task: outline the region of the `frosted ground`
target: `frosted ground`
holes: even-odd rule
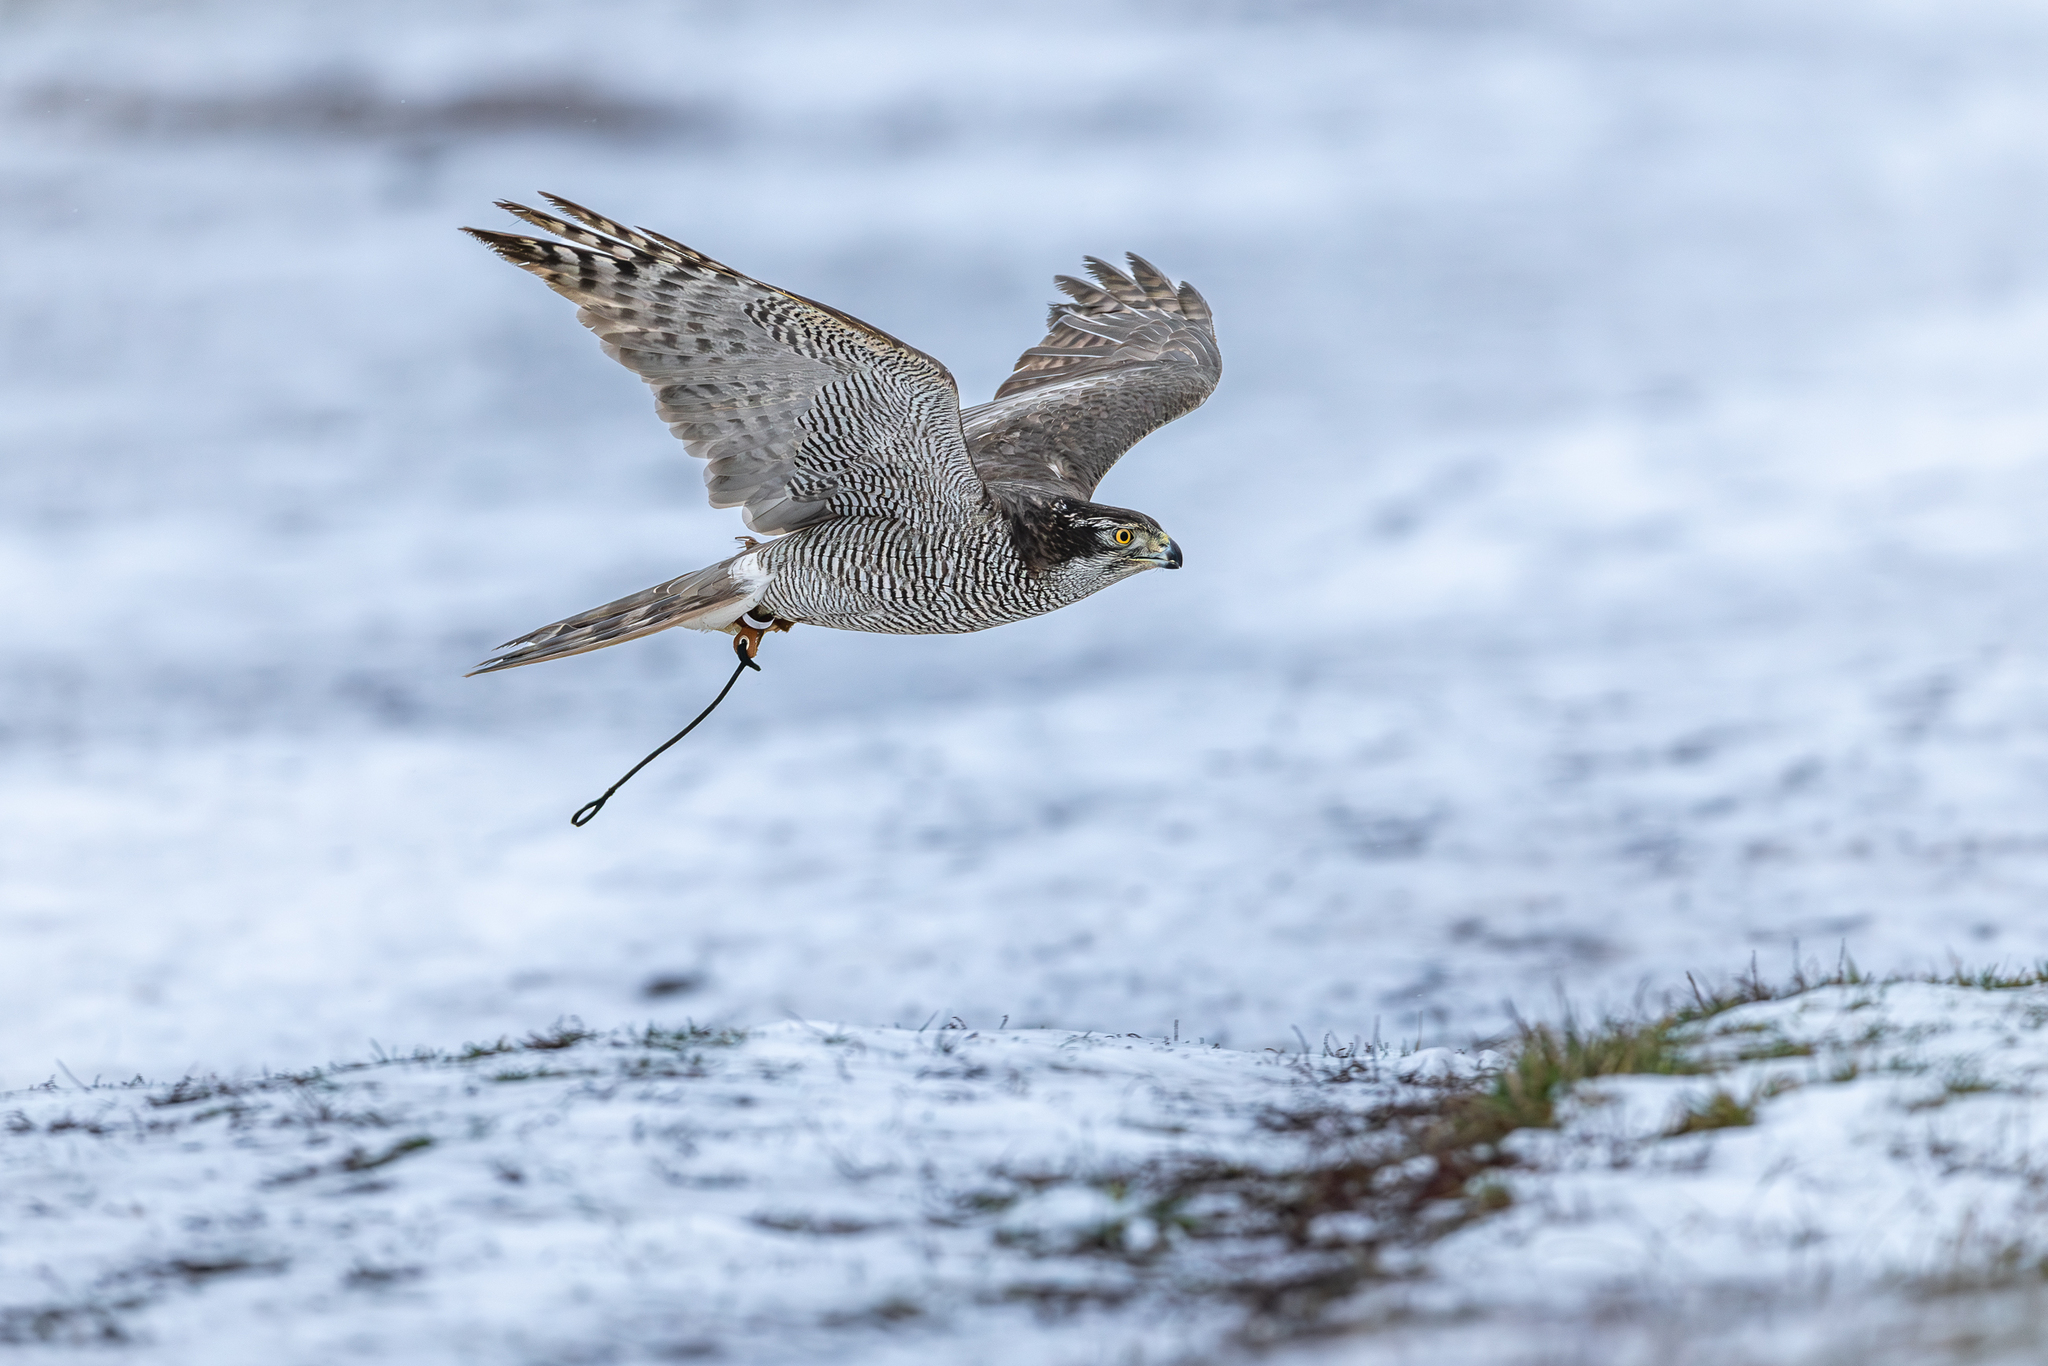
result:
[[[585,1022],[965,1024],[1197,1037],[1249,1053],[1327,1034],[1462,1046],[1566,995],[1591,1011],[1684,989],[1684,977],[1848,949],[1876,972],[2037,957],[2048,863],[2048,628],[2043,628],[2048,222],[2048,19],[2023,5],[1583,5],[1039,7],[1028,24],[918,8],[534,8],[14,5],[0,8],[0,159],[9,211],[0,391],[0,747],[0,1086],[286,1069]],[[1227,378],[1209,407],[1149,441],[1103,489],[1172,529],[1190,560],[1045,620],[963,639],[780,636],[722,713],[579,832],[565,819],[715,690],[728,657],[684,634],[496,678],[458,676],[498,640],[723,555],[737,519],[702,508],[696,472],[558,300],[452,232],[541,187],[571,195],[868,319],[945,358],[977,399],[1032,340],[1053,272],[1130,247],[1199,284],[1219,312]]]
[[[746,1033],[656,1026],[597,1035],[573,1028],[292,1074],[87,1088],[61,1083],[1,1097],[0,1172],[11,1224],[0,1236],[0,1343],[52,1360],[123,1347],[159,1363],[402,1362],[1076,1362],[1486,1363],[1490,1366],[2030,1362],[2042,1357],[2047,990],[1898,983],[1832,986],[1719,1014],[1681,1030],[1689,1071],[1588,1081],[1558,1106],[1554,1126],[1509,1133],[1460,1192],[1426,1139],[1437,1107],[1503,1065],[1500,1055],[1337,1044],[1284,1057],[1177,1040],[1035,1031],[906,1030],[788,1021]],[[1755,1123],[1702,1125],[1719,1108],[1746,1108]]]

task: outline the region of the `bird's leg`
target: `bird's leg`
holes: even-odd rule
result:
[[[787,632],[794,623],[785,619],[778,619],[759,609],[751,609],[729,628],[736,638],[736,643],[744,642],[748,659],[758,658],[762,641],[766,634],[773,632]]]

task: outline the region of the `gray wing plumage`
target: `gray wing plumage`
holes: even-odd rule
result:
[[[1089,500],[1101,479],[1124,452],[1150,432],[1201,405],[1220,379],[1221,362],[1209,307],[1192,285],[1175,284],[1144,259],[1131,254],[1129,276],[1095,257],[1086,258],[1095,285],[1067,276],[1056,277],[1056,285],[1074,301],[1053,305],[1046,339],[1024,353],[992,402],[965,410],[963,420],[974,463],[983,480],[996,489],[1019,485]]]
[[[655,392],[659,415],[694,455],[707,459],[706,481],[713,507],[741,507],[747,526],[765,535],[787,532],[834,517],[883,517],[917,524],[942,515],[970,517],[983,495],[961,430],[957,386],[942,363],[835,309],[758,282],[660,234],[629,228],[555,195],[547,199],[576,223],[507,201],[498,206],[565,242],[476,229],[464,229],[580,306],[577,317],[598,336],[608,354],[641,376]]]

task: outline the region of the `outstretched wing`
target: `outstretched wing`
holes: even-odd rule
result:
[[[706,481],[713,507],[741,507],[748,528],[766,534],[787,532],[833,517],[881,517],[915,523],[945,512],[968,517],[983,496],[960,427],[957,386],[947,369],[931,357],[846,314],[752,279],[659,234],[628,228],[557,196],[544,196],[576,223],[507,201],[498,206],[565,242],[476,229],[463,229],[579,306],[578,318],[598,336],[608,354],[642,377],[655,392],[658,414],[694,455],[707,459]]]
[[[990,486],[1022,485],[1092,500],[1094,488],[1122,454],[1146,435],[1201,404],[1220,379],[1221,363],[1210,311],[1193,285],[1177,286],[1144,259],[1130,255],[1130,276],[1094,257],[1086,258],[1095,286],[1064,275],[1055,284],[1075,302],[1053,305],[1044,342],[1024,352],[993,401],[964,411],[963,420],[975,467]]]

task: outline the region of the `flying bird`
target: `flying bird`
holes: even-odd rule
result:
[[[800,624],[870,632],[933,634],[976,631],[1055,611],[1147,569],[1181,567],[1182,550],[1148,514],[1092,502],[1096,486],[1121,455],[1144,436],[1201,404],[1219,380],[1221,364],[1210,311],[1199,293],[1132,254],[1128,274],[1090,256],[1091,283],[1060,275],[1044,341],[1025,351],[991,402],[962,410],[954,376],[934,358],[841,311],[755,280],[658,233],[624,226],[553,194],[544,196],[564,217],[501,200],[499,206],[550,237],[463,229],[573,302],[608,354],[647,381],[663,422],[702,460],[712,506],[739,508],[750,531],[737,555],[507,641],[475,674],[581,654],[677,626],[732,634],[744,664],[766,634]]]

